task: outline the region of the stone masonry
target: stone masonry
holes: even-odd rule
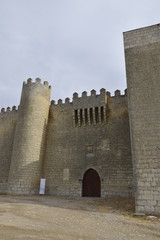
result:
[[[49,106],[50,100],[50,87],[48,87],[48,83],[45,81],[43,86],[40,82],[40,79],[37,78],[34,84],[30,78],[27,83],[28,84],[24,83],[22,93],[21,99],[20,106],[18,110],[18,117],[15,130],[12,151],[11,158],[11,162],[8,181],[8,193],[25,194],[36,193],[38,192],[39,182],[41,175],[41,170],[44,152],[45,144],[46,133],[46,129],[48,121]]]
[[[160,101],[159,95],[160,87],[159,79],[160,73],[160,26],[157,25],[124,33],[124,39],[127,79],[128,88],[123,95],[117,89],[113,97],[103,87],[98,94],[93,89],[89,95],[84,91],[80,97],[77,93],[73,93],[73,100],[66,98],[64,103],[61,99],[56,103],[50,100],[51,88],[46,81],[43,85],[38,77],[33,83],[31,78],[23,83],[21,99],[18,109],[14,106],[11,110],[8,106],[6,110],[2,108],[0,115],[0,193],[19,194],[38,194],[40,185],[40,179],[45,177],[46,181],[45,193],[51,195],[80,196],[84,197],[135,196],[136,206],[136,212],[160,214],[160,167],[159,163],[160,143],[160,113],[159,109]]]
[[[132,156],[135,187],[136,212],[149,213],[160,213],[160,24],[124,33],[124,41],[126,65],[126,69],[128,89],[128,101],[130,125],[131,141]]]
[[[127,100],[127,90],[123,96],[119,90],[115,91],[115,95],[111,96],[105,89],[101,89],[99,94],[92,90],[90,96],[84,91],[80,97],[74,92],[72,103],[67,97],[64,103],[59,99],[57,104],[53,101],[50,102],[50,88],[47,82],[41,83],[38,77],[34,83],[30,78],[23,85],[21,100],[17,110],[14,106],[12,111],[2,109],[0,116],[0,127],[1,131],[0,146],[1,151],[0,154],[1,167],[0,174],[0,192],[12,194],[38,194],[41,177],[46,178],[46,194],[55,195],[78,196],[82,196],[84,181],[84,174],[89,170],[97,174],[100,181],[100,196],[131,196],[133,193],[132,168]]]
[[[120,95],[120,91],[116,91],[115,96],[111,97],[109,93],[106,93],[105,89],[101,89],[100,94],[96,94],[95,90],[92,90],[89,97],[85,91],[79,98],[76,92],[73,96],[73,103],[66,99],[65,104],[58,100],[58,104],[52,103],[50,109],[45,160],[44,176],[47,180],[47,193],[59,195],[63,194],[67,195],[82,196],[82,185],[84,173],[89,169],[95,169],[99,174],[101,181],[101,197],[117,195],[125,196],[132,195],[132,168],[130,144],[129,125],[127,106],[127,95]]]

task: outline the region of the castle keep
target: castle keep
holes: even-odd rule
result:
[[[128,103],[130,124],[131,144],[134,179],[136,206],[136,212],[160,213],[160,24],[124,33],[124,42],[125,50],[126,68],[128,91]]]
[[[46,178],[46,194],[56,195],[96,197],[119,196],[135,196],[136,206],[136,212],[151,213],[160,213],[160,163],[159,159],[160,151],[160,99],[159,95],[160,89],[160,25],[153,26],[124,33],[124,40],[127,80],[128,89],[122,95],[118,89],[113,96],[103,88],[97,93],[93,89],[90,94],[83,92],[81,96],[74,92],[72,101],[67,97],[63,103],[61,99],[56,103],[50,100],[51,88],[47,82],[42,83],[38,77],[34,82],[30,79],[23,83],[22,93],[19,107],[2,109],[0,115],[0,193],[19,194],[38,194],[41,178]]]

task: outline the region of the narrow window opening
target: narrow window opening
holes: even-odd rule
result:
[[[85,120],[86,126],[88,123],[88,118],[87,109],[85,109]]]
[[[101,121],[103,124],[104,120],[104,107],[102,105],[101,110]]]
[[[78,110],[75,110],[74,114],[75,112],[75,126],[79,125],[78,124]]]
[[[93,124],[93,110],[94,109],[90,108],[90,123]]]
[[[83,116],[82,109],[80,109],[80,125],[84,124],[83,123]]]
[[[98,107],[95,107],[95,119],[97,125],[99,121],[98,111]]]

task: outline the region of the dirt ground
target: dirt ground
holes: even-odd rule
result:
[[[118,240],[160,240],[160,217],[133,217],[134,209],[133,199],[118,198],[116,199],[77,198],[71,198],[44,196],[12,196],[0,195],[0,240],[20,240],[18,239],[27,240],[62,240]]]

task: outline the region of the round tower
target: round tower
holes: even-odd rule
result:
[[[23,85],[21,98],[20,105],[18,111],[18,118],[16,126],[15,134],[12,153],[10,170],[8,184],[8,194],[33,194],[38,193],[39,185],[40,181],[42,164],[45,146],[46,129],[48,120],[51,87],[48,86],[48,82],[44,82],[44,84],[41,84],[41,81],[38,77],[34,83],[32,83],[32,79],[28,79],[26,84],[24,81]]]

